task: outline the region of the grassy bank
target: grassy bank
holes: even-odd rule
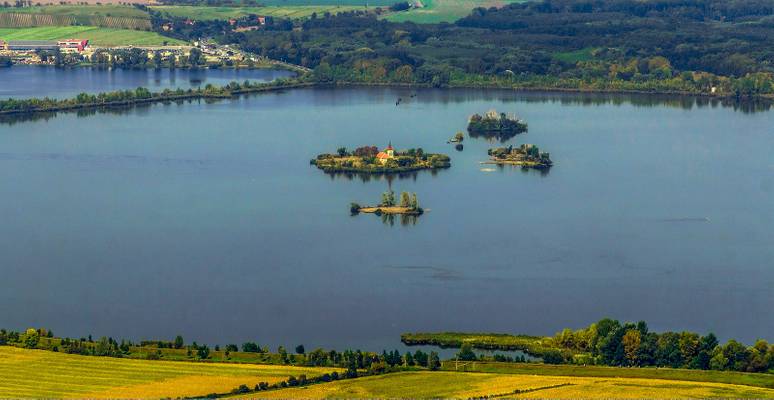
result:
[[[465,343],[470,343],[474,348],[492,350],[502,350],[507,351],[520,350],[538,356],[548,350],[553,349],[550,338],[544,337],[521,335],[478,333],[441,332],[439,333],[407,333],[401,335],[401,341],[407,345],[432,345],[447,348],[459,348]]]
[[[442,372],[404,372],[322,384],[301,388],[295,388],[261,393],[261,398],[304,398],[311,399],[334,398],[465,398],[522,393],[522,397],[514,394],[507,397],[578,398],[706,398],[720,397],[753,398],[774,398],[774,390],[718,383],[700,383],[675,380],[657,380],[633,378],[609,378],[605,379],[567,376],[529,376],[498,374]]]
[[[660,368],[635,368],[571,365],[554,365],[531,363],[477,362],[462,362],[446,361],[442,363],[442,370],[488,373],[525,375],[590,377],[607,378],[628,378],[720,383],[727,384],[752,386],[770,389],[774,389],[774,375],[758,373],[748,373],[728,371],[718,371]]]
[[[6,41],[17,40],[54,40],[74,38],[88,39],[93,46],[126,46],[131,45],[142,46],[183,45],[187,42],[163,36],[157,33],[137,30],[105,28],[93,26],[46,26],[44,27],[18,28],[0,28],[0,38]]]
[[[306,375],[310,377],[337,370],[333,368],[314,368],[266,365],[243,365],[207,363],[134,360],[115,358],[71,355],[41,350],[29,350],[0,345],[0,398],[150,398],[200,396],[215,392],[227,392],[243,384],[254,385],[260,382],[278,382],[286,379],[291,375]]]

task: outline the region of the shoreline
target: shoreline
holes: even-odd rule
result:
[[[84,110],[96,110],[106,108],[128,108],[135,105],[159,103],[173,101],[203,99],[231,99],[250,94],[288,89],[309,88],[381,87],[386,88],[404,88],[433,89],[432,85],[410,83],[372,83],[350,82],[321,83],[302,80],[306,75],[301,75],[289,82],[280,84],[266,83],[266,86],[228,90],[227,85],[214,87],[218,90],[225,91],[221,94],[209,94],[200,89],[181,95],[165,95],[161,92],[152,92],[152,97],[148,98],[117,101],[65,105],[47,108],[32,108],[0,110],[0,115],[29,115]],[[760,95],[753,97],[740,97],[728,95],[674,91],[655,92],[651,91],[623,90],[610,90],[546,87],[511,87],[495,85],[451,85],[444,87],[436,88],[443,90],[468,89],[477,89],[498,90],[527,93],[536,92],[551,94],[597,94],[616,95],[661,96],[677,98],[695,98],[712,99],[720,101],[749,102],[764,101],[769,102],[774,100],[774,95]],[[11,100],[20,101],[43,100],[40,98],[11,98],[0,101],[0,108],[5,101]],[[65,102],[74,98],[58,99],[56,101]],[[359,172],[357,171],[338,171],[342,172]]]
[[[413,209],[409,207],[391,206],[366,206],[358,209],[358,212],[367,213],[381,214],[404,215],[420,215],[424,213],[418,209]]]

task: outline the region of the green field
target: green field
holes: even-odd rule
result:
[[[571,63],[576,63],[580,61],[589,61],[594,59],[595,48],[585,48],[574,51],[554,53],[552,57],[562,62]]]
[[[259,398],[464,398],[495,395],[512,397],[581,398],[774,398],[774,376],[767,374],[748,374],[731,372],[634,368],[590,367],[558,365],[497,363],[457,363],[449,361],[443,363],[444,371],[413,371],[338,381],[301,387],[261,392]],[[210,393],[226,393],[241,385],[252,387],[259,382],[277,383],[291,376],[305,375],[309,378],[342,369],[206,362],[162,361],[71,355],[45,350],[30,350],[0,345],[0,398],[154,398],[203,396]],[[463,368],[481,372],[461,372]],[[242,397],[257,397],[255,392]]]
[[[231,18],[238,18],[252,14],[264,16],[269,16],[286,18],[291,19],[302,19],[307,18],[314,13],[321,15],[327,12],[334,14],[341,12],[356,10],[365,10],[365,6],[308,5],[310,6],[277,6],[255,7],[216,7],[194,6],[155,6],[151,8],[161,12],[167,13],[172,16],[190,18],[196,20],[223,20]]]
[[[23,28],[0,28],[0,38],[7,41],[14,40],[54,40],[72,38],[89,39],[91,44],[97,46],[124,46],[128,45],[147,46],[163,45],[165,42],[169,45],[181,45],[185,42],[160,35],[154,32],[93,27],[89,26],[68,26],[64,27],[45,27]]]
[[[50,6],[16,7],[0,8],[0,13],[24,13],[35,14],[60,15],[78,17],[90,17],[97,16],[118,17],[139,18],[148,19],[149,15],[145,12],[133,6],[111,5],[54,5]]]
[[[562,376],[537,376],[450,372],[404,372],[385,375],[340,381],[299,388],[286,389],[261,393],[260,398],[299,398],[312,399],[335,398],[468,398],[494,395],[516,397],[569,399],[586,398],[600,399],[621,398],[635,399],[644,398],[774,398],[774,390],[729,384],[629,378],[597,378]],[[514,396],[517,390],[529,392]],[[254,393],[243,398],[255,397]]]
[[[264,0],[258,2],[265,6],[367,6],[371,7],[384,6],[389,6],[401,1],[399,0]]]
[[[151,30],[151,26],[149,14],[134,7],[113,5],[96,6],[74,5],[62,5],[58,6],[45,6],[0,8],[0,28],[16,28],[46,26],[97,26],[109,28],[120,29]]]
[[[623,378],[656,379],[718,383],[751,386],[774,389],[774,374],[703,370],[660,368],[629,368],[598,366],[564,365],[552,365],[536,363],[473,362],[460,363],[458,364],[453,361],[444,361],[441,369],[449,371],[455,370],[471,372],[551,376],[597,377],[602,378]]]
[[[297,376],[303,374],[309,377],[337,370],[333,368],[312,368],[285,366],[132,360],[116,358],[70,355],[42,350],[28,350],[0,345],[0,398],[160,398],[167,397],[200,396],[216,392],[224,393],[243,384],[252,386],[262,381],[273,383],[287,379],[291,375]]]
[[[409,21],[417,23],[430,23],[453,22],[470,14],[471,10],[477,7],[499,7],[512,2],[522,0],[420,0],[423,5],[423,8],[414,8],[407,11],[387,15],[385,19],[395,22],[400,22]]]

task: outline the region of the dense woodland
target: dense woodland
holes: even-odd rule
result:
[[[717,0],[624,0],[602,1],[574,0],[547,0],[512,4],[502,8],[478,9],[454,24],[420,24],[387,22],[370,13],[358,12],[316,16],[303,22],[272,19],[264,29],[252,32],[235,32],[223,21],[198,21],[193,26],[163,15],[154,16],[155,25],[172,20],[176,26],[173,34],[180,38],[213,37],[223,43],[239,44],[245,49],[271,58],[315,68],[315,79],[322,82],[409,83],[432,85],[439,87],[452,85],[487,86],[710,93],[743,96],[771,93],[774,49],[774,0],[721,1]]]

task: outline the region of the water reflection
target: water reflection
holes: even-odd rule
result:
[[[496,89],[423,89],[409,102],[404,101],[405,105],[411,107],[417,104],[442,103],[463,103],[476,100],[495,101],[509,103],[521,102],[545,104],[559,104],[569,106],[629,105],[648,108],[665,106],[689,110],[693,109],[725,107],[747,114],[771,111],[774,100],[765,99],[743,100],[730,98],[722,99],[705,97],[647,94],[579,93],[524,92]],[[131,113],[137,110],[149,109],[154,104],[135,105],[84,110],[69,110],[17,115],[0,115],[0,124],[12,125],[21,122],[43,120],[47,121],[61,113],[76,113],[80,118],[102,113],[118,115]],[[314,99],[322,105],[337,104],[347,97],[331,97],[331,90],[344,91],[368,92],[371,100],[377,102],[382,98],[389,97],[407,90],[399,88],[376,88],[365,87],[354,89],[337,89],[323,88],[301,89],[274,92],[274,94],[311,91]],[[487,135],[469,134],[473,138],[483,138],[493,143],[498,141],[505,142],[511,139],[516,135]],[[174,104],[179,105],[201,100],[177,100],[160,103],[166,105]],[[267,92],[241,95],[233,101],[243,97],[267,96]],[[203,100],[207,105],[227,100],[214,98]],[[196,77],[189,82],[197,82]],[[462,149],[455,147],[458,151]]]
[[[400,225],[404,227],[416,225],[419,219],[419,215],[413,215],[401,214],[396,216],[395,214],[385,214],[381,213],[380,216],[381,220],[384,225],[393,226],[395,225],[396,219],[399,219]]]
[[[554,103],[577,106],[620,105],[630,104],[639,107],[661,107],[665,106],[689,110],[696,108],[730,107],[737,111],[748,113],[762,112],[769,111],[772,107],[773,100],[767,99],[755,99],[717,98],[702,96],[663,94],[631,93],[603,93],[524,91],[505,89],[451,89],[447,90],[427,89],[420,89],[417,96],[409,102],[404,102],[407,107],[412,103],[462,103],[472,101],[520,102],[535,103]],[[409,89],[394,89],[399,94]]]
[[[364,183],[384,181],[390,184],[396,180],[409,180],[416,181],[419,174],[429,173],[431,176],[436,177],[439,171],[437,168],[433,170],[425,170],[405,172],[395,173],[384,173],[386,172],[374,173],[346,172],[336,172],[324,171],[325,174],[329,176],[332,181],[343,179],[349,181],[359,180]]]
[[[513,132],[485,132],[481,133],[473,132],[468,132],[469,137],[476,139],[481,138],[485,139],[488,143],[496,143],[498,140],[500,143],[504,143],[511,139],[515,137],[519,133]]]

